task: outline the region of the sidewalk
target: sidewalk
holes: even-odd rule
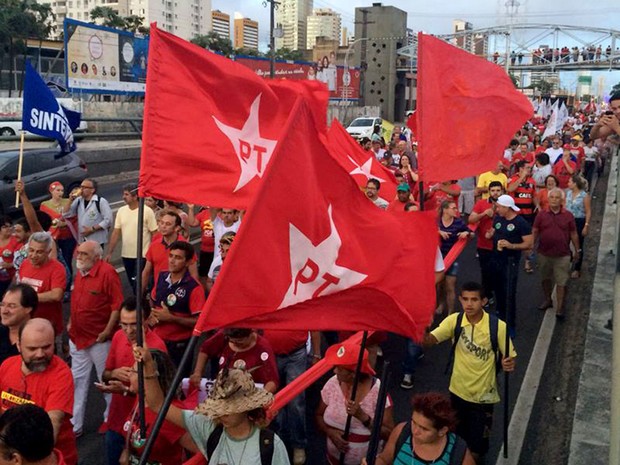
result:
[[[612,339],[612,332],[604,327],[612,313],[614,298],[615,256],[616,234],[616,197],[618,157],[612,159],[605,201],[605,207],[598,253],[596,273],[594,278],[582,369],[578,382],[579,384],[573,424],[568,465],[608,465],[610,437],[610,418]]]

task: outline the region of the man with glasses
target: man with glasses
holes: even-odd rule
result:
[[[552,146],[548,148],[545,152],[549,155],[549,158],[551,165],[554,165],[561,157],[563,153],[562,142],[560,138],[556,136],[552,140]]]
[[[91,240],[99,243],[103,249],[108,241],[108,231],[112,224],[113,214],[111,209],[107,200],[97,195],[97,184],[95,180],[88,178],[82,181],[81,186],[81,196],[77,197],[72,203],[69,211],[64,216],[68,218],[77,216],[78,224],[78,242],[83,242],[87,240]]]
[[[79,436],[82,432],[86,403],[93,364],[101,380],[110,347],[110,341],[117,327],[120,307],[123,300],[122,289],[119,276],[113,266],[101,259],[103,252],[98,242],[88,240],[77,247],[76,266],[77,270],[71,300],[71,315],[68,325],[69,341],[72,364],[71,368],[75,384],[75,406],[73,414],[74,433]],[[107,407],[104,415],[106,419],[111,396],[104,395]]]
[[[137,340],[137,321],[136,306],[137,302],[135,296],[129,296],[121,305],[119,325],[122,331],[117,331],[112,340],[102,377],[104,383],[96,386],[103,392],[112,394],[108,418],[106,423],[107,429],[105,436],[107,465],[118,465],[120,456],[125,446],[125,432],[123,428],[126,420],[134,407],[136,399],[129,389],[129,377],[132,372],[134,364],[133,346]],[[147,347],[167,352],[165,344],[160,337],[144,324],[144,340]],[[142,305],[143,316],[146,321],[150,315],[150,306],[147,300],[143,298]]]

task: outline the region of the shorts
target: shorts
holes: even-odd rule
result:
[[[493,418],[493,404],[481,404],[469,402],[451,393],[450,395],[453,408],[457,414],[458,422],[456,432],[459,436],[465,440],[470,451],[481,456],[485,456],[489,448],[489,441]]]
[[[214,257],[214,252],[207,252],[201,250],[199,254],[198,273],[200,277],[206,277]]]
[[[458,273],[459,265],[457,261],[456,261],[446,270],[445,275],[445,276],[456,277]]]
[[[475,199],[474,192],[476,191],[462,191],[458,199],[458,206],[461,213],[468,215],[472,212],[475,203]]]
[[[571,265],[570,256],[554,257],[545,256],[539,253],[538,256],[538,262],[542,281],[552,281],[559,286],[566,286],[569,279]]]

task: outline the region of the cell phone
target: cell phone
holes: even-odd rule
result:
[[[612,112],[614,111],[608,110],[606,111],[605,111],[604,115],[611,115],[615,114]]]

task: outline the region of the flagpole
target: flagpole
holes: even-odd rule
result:
[[[381,428],[385,411],[385,407],[387,399],[389,377],[391,373],[390,366],[390,362],[384,362],[379,393],[373,419],[373,423],[371,433],[367,454],[367,465],[374,465],[381,437]]]
[[[360,346],[359,356],[358,357],[354,379],[352,388],[350,400],[354,402],[356,398],[364,355],[364,352],[368,335],[368,331],[364,331],[363,334]],[[343,434],[343,440],[347,441],[349,436],[351,426],[352,418],[352,414],[347,414],[347,417]],[[341,452],[339,459],[339,464],[344,465],[345,456],[346,454],[345,452]]]
[[[515,271],[515,257],[508,257],[508,267],[506,289],[506,293],[507,297],[505,305],[506,305],[506,313],[505,322],[506,326],[505,337],[505,344],[504,348],[505,352],[504,357],[510,357],[510,329],[514,323],[512,320],[512,314],[514,310],[514,302],[511,297],[513,293],[513,279]],[[504,437],[503,456],[506,460],[508,457],[508,439],[509,417],[509,372],[504,371],[504,394],[503,431]]]
[[[138,213],[137,236],[137,254],[135,283],[136,301],[136,319],[137,327],[136,342],[138,347],[144,347],[144,320],[142,304],[143,287],[142,278],[142,265],[143,259],[142,255],[143,247],[144,213],[144,198],[139,196]],[[142,361],[138,361],[138,407],[140,434],[141,439],[146,439],[145,403],[144,370],[144,365]],[[130,282],[132,277],[128,276]]]
[[[422,177],[421,162],[421,156],[423,153],[423,143],[424,141],[422,123],[423,120],[422,115],[422,105],[416,105],[416,110],[415,115],[417,123],[416,126],[418,134],[416,134],[418,142],[417,159],[419,199],[419,210],[424,212],[424,185]],[[417,62],[418,70],[422,69],[422,64],[423,60],[422,55],[420,52],[422,41],[423,33],[419,31],[417,38]],[[417,93],[417,102],[422,102],[422,87],[420,84],[423,75],[418,72]]]
[[[151,451],[154,445],[155,441],[162,426],[170,406],[176,396],[176,392],[184,376],[183,369],[193,356],[193,352],[199,340],[199,336],[193,335],[190,339],[187,346],[170,387],[166,395],[150,434],[145,444],[144,449],[139,461],[138,465],[146,465]]]
[[[25,135],[25,131],[22,130],[21,133],[19,153],[18,164],[18,169],[17,178],[16,182],[21,180],[22,175],[23,157],[24,141]],[[16,191],[15,202],[15,208],[19,208],[20,193]]]

